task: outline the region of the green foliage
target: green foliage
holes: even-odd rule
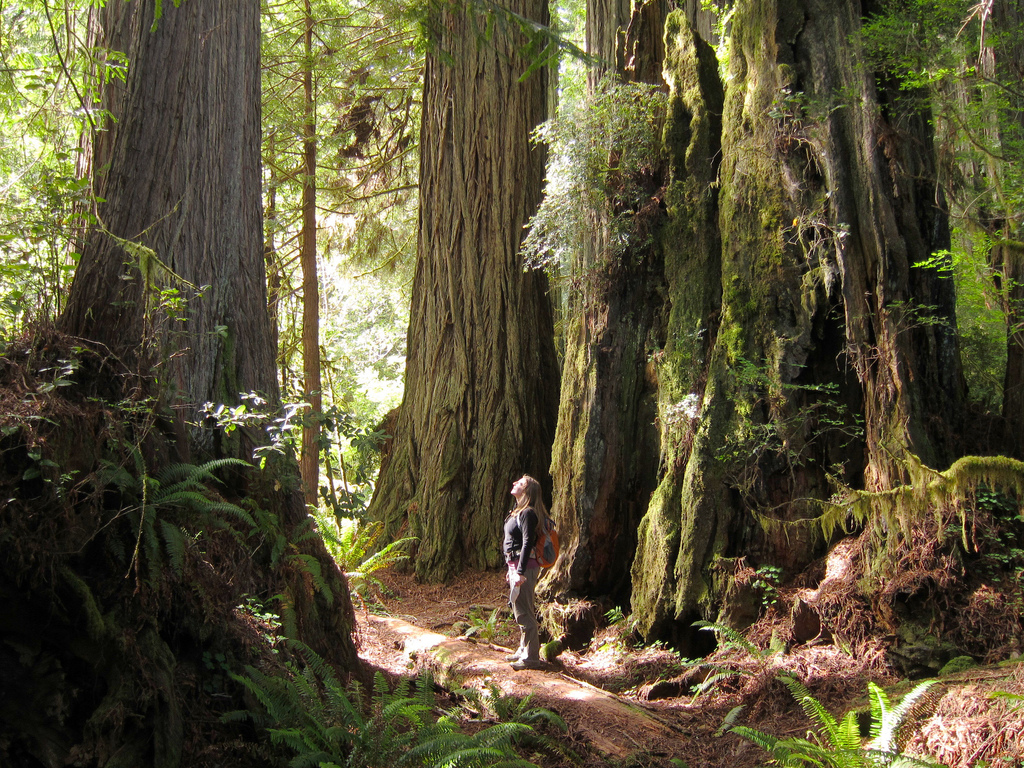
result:
[[[862,739],[856,710],[851,710],[839,720],[812,697],[802,682],[787,674],[778,678],[786,685],[805,713],[815,724],[817,731],[813,740],[796,737],[780,738],[745,726],[733,725],[728,730],[754,743],[772,755],[771,764],[787,768],[810,765],[832,768],[874,768],[884,766],[936,766],[936,762],[917,759],[903,754],[908,729],[919,724],[906,721],[934,681],[927,681],[917,686],[894,708],[885,694],[877,685],[869,684],[871,700],[871,740],[865,745]]]
[[[212,496],[207,486],[221,482],[215,472],[232,467],[250,467],[239,459],[218,459],[200,465],[186,464],[170,464],[152,477],[147,471],[140,451],[134,446],[129,446],[129,456],[133,462],[132,468],[104,459],[99,483],[118,489],[124,499],[135,502],[126,510],[137,531],[136,545],[128,569],[139,567],[140,553],[145,553],[146,574],[151,585],[158,583],[165,563],[180,575],[184,564],[184,554],[189,536],[181,526],[183,513],[203,520],[204,524],[228,527],[231,522],[241,522],[251,527],[258,525],[253,517],[241,507]]]
[[[72,244],[81,226],[91,221],[92,196],[88,180],[79,179],[75,169],[80,157],[79,136],[90,128],[96,112],[82,108],[82,101],[92,77],[123,78],[122,62],[106,58],[83,45],[85,9],[72,4],[59,10],[51,5],[31,3],[7,3],[0,6],[0,166],[0,339],[12,337],[33,320],[51,320],[61,307],[78,259]]]
[[[711,13],[713,17],[712,28],[712,35],[715,42],[715,52],[719,68],[719,74],[724,83],[728,74],[729,52],[729,37],[728,33],[735,10],[735,4],[726,0],[701,0],[700,5],[701,10],[707,13]]]
[[[418,540],[412,536],[391,542],[378,549],[384,529],[381,521],[366,522],[351,518],[337,518],[325,511],[315,511],[314,516],[317,527],[329,552],[346,575],[353,595],[365,600],[373,589],[379,594],[385,587],[373,574],[409,558],[405,549]]]
[[[779,598],[778,588],[782,574],[782,570],[779,566],[763,565],[756,568],[756,577],[751,586],[760,593],[763,608],[768,608],[775,604]]]
[[[991,3],[970,4],[957,0],[885,0],[864,26],[862,41],[871,66],[888,82],[901,86],[893,107],[895,125],[904,113],[930,114],[934,127],[939,180],[949,206],[954,232],[952,252],[936,256],[951,263],[957,290],[957,321],[969,394],[978,405],[996,411],[1000,406],[1007,337],[1014,332],[1003,313],[1012,302],[1013,277],[992,249],[1000,243],[1020,239],[1024,222],[1024,101],[1019,86],[1021,22],[1013,13],[993,13]]]
[[[520,723],[531,727],[538,726],[550,727],[560,732],[566,732],[568,728],[564,720],[551,710],[533,706],[533,693],[523,698],[503,693],[499,685],[492,680],[486,680],[483,689],[469,688],[458,689],[455,693],[464,697],[465,701],[462,706],[470,716],[480,719],[484,718],[501,723]],[[532,730],[523,733],[517,742],[520,746],[531,749],[540,748],[563,756],[570,759],[576,759],[562,744],[538,731]]]
[[[372,492],[373,482],[379,465],[380,449],[388,435],[380,428],[366,425],[359,416],[335,405],[331,405],[323,411],[320,449],[327,472],[327,484],[320,485],[320,495],[335,517],[364,517]],[[339,488],[334,475],[335,460],[340,470],[342,484]],[[401,376],[396,373],[400,385]]]
[[[461,731],[451,714],[433,715],[438,707],[433,695],[433,681],[427,671],[420,676],[412,692],[410,680],[403,680],[390,692],[381,672],[376,674],[372,699],[367,703],[360,685],[343,686],[329,666],[313,652],[296,644],[307,662],[305,666],[290,665],[286,676],[274,677],[248,666],[245,675],[231,675],[255,697],[263,711],[258,715],[248,712],[233,712],[226,719],[253,719],[267,727],[273,740],[291,750],[295,756],[289,765],[358,768],[375,768],[382,765],[479,766],[512,766],[528,768],[531,764],[517,756],[513,744],[518,739],[532,733],[532,728],[519,722],[494,725],[469,736]]]
[[[602,650],[609,649],[623,654],[636,639],[637,619],[626,614],[620,606],[615,606],[604,613],[604,615],[609,627],[616,631],[601,646]]]
[[[472,635],[486,642],[492,642],[503,632],[508,623],[508,611],[500,608],[492,609],[489,614],[478,606],[474,606],[470,611],[467,618]]]
[[[370,429],[400,400],[411,271],[415,258],[417,145],[421,107],[418,96],[424,58],[415,48],[415,27],[402,4],[376,0],[353,5],[339,0],[313,0],[308,6],[301,0],[263,4],[263,160],[266,171],[265,200],[269,298],[279,333],[278,364],[285,399],[302,403],[312,398],[305,390],[302,371],[303,288],[296,268],[303,243],[303,194],[312,186],[316,197],[316,251],[319,268],[321,362],[324,414],[310,417],[328,422],[330,409],[351,414],[361,428]],[[344,511],[354,513],[359,499],[372,491],[360,481],[345,475],[354,462],[360,474],[373,475],[373,462],[336,434],[339,442],[321,446],[328,470],[329,499]],[[315,149],[316,169],[310,179],[303,166],[306,151]],[[335,494],[333,472],[340,463],[345,490]],[[306,50],[307,24],[311,37]]]
[[[914,264],[915,268],[937,269],[942,275],[952,275],[956,288],[957,331],[961,349],[961,357],[968,394],[972,402],[982,408],[993,412],[998,411],[1001,403],[1007,351],[1006,346],[1007,322],[997,284],[1009,282],[1007,278],[998,276],[989,261],[989,254],[994,244],[991,237],[977,232],[971,235],[961,231],[954,231],[954,242],[961,244],[959,248],[946,252],[940,252],[925,262]]]
[[[664,116],[665,96],[655,86],[604,79],[583,104],[545,123],[535,131],[534,140],[549,146],[550,154],[544,200],[530,223],[522,248],[525,263],[532,268],[571,265],[582,251],[583,244],[598,222],[606,220],[610,228],[608,252],[600,255],[603,260],[617,257],[649,236],[635,215],[650,199],[649,181],[661,160],[660,126]]]

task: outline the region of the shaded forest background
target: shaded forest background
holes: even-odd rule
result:
[[[773,611],[788,618],[792,642],[831,642],[853,655],[868,637],[887,636],[890,666],[910,677],[936,672],[958,656],[989,664],[1019,654],[1022,642],[1024,353],[1021,214],[1022,20],[1014,2],[637,2],[381,3],[134,0],[130,3],[0,3],[0,342],[0,539],[3,561],[4,756],[18,765],[240,764],[272,754],[249,730],[205,724],[196,712],[225,712],[259,695],[285,659],[360,680],[350,589],[366,574],[336,557],[347,546],[398,557],[424,582],[448,581],[467,568],[500,570],[499,536],[512,480],[526,472],[541,479],[562,536],[562,557],[541,583],[553,640],[585,646],[609,612],[623,612],[637,638],[698,658],[716,646],[701,621],[738,633]],[[828,555],[852,552],[850,577],[826,590]],[[811,589],[794,603],[779,602],[782,588]]]

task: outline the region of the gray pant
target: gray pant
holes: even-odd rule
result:
[[[527,567],[523,573],[527,580],[517,588],[512,587],[510,594],[514,617],[521,630],[521,636],[519,652],[520,658],[532,661],[539,661],[540,655],[539,628],[536,613],[534,598],[535,589],[541,569],[537,567]]]

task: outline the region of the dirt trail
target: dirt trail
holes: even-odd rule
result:
[[[605,758],[624,759],[637,752],[666,757],[679,756],[680,739],[686,738],[678,728],[631,702],[565,675],[557,663],[544,670],[514,671],[504,659],[511,649],[461,638],[453,638],[416,626],[399,618],[365,615],[360,618],[360,631],[374,646],[393,649],[394,655],[387,665],[394,671],[407,671],[411,667],[425,664],[455,677],[461,686],[483,688],[487,680],[497,684],[503,693],[523,697],[532,693],[534,704],[554,710],[566,721],[571,733]],[[376,657],[372,662],[381,667],[382,659]]]

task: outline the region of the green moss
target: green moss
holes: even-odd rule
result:
[[[671,576],[679,542],[679,481],[670,473],[663,480],[654,493],[647,511],[639,526],[637,552],[631,571],[632,585],[631,603],[638,630],[646,637],[650,636],[663,621],[670,617],[671,596],[674,587]]]
[[[939,678],[959,673],[978,666],[977,662],[971,656],[957,656],[952,659],[942,667],[938,674]]]
[[[108,635],[108,628],[92,591],[85,582],[68,565],[61,565],[59,568],[61,576],[79,600],[86,619],[86,631],[92,640],[103,641]]]

